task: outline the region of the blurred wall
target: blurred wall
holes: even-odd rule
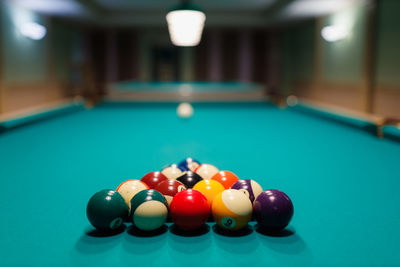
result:
[[[10,2],[0,2],[1,22],[1,34],[0,45],[1,61],[0,88],[1,92],[0,97],[0,112],[5,113],[19,110],[35,106],[62,99],[74,93],[70,91],[71,69],[73,58],[73,50],[79,47],[77,44],[79,37],[72,27],[60,21],[34,13],[34,12],[9,4]],[[42,40],[33,40],[21,34],[20,26],[28,22],[35,22],[47,27],[47,34]]]
[[[300,27],[297,25],[296,27],[292,26],[282,30],[280,37],[280,43],[281,65],[280,63],[281,83],[280,92],[285,95],[294,94],[307,97],[312,93],[310,92],[314,78],[316,52],[315,35],[317,25],[315,20],[310,20],[302,23]]]
[[[378,2],[377,25],[377,32],[376,49],[377,53],[376,62],[376,68],[375,89],[374,96],[375,100],[374,105],[374,110],[376,113],[391,116],[395,115],[400,117],[400,1],[396,0],[382,0]]]
[[[301,23],[297,25],[291,25],[281,29],[282,85],[280,89],[284,95],[294,94],[310,100],[331,104],[355,110],[383,115],[400,116],[400,15],[400,1],[392,0],[379,0],[377,4],[375,16],[371,15],[367,6],[363,4],[356,5],[340,12]],[[322,38],[321,31],[325,26],[345,24],[350,27],[349,35],[343,39],[333,42],[328,42]]]
[[[90,37],[91,62],[95,68],[96,76],[100,79],[107,77],[106,83],[110,83],[128,80],[145,81],[203,81],[226,82],[235,81],[268,83],[269,77],[275,75],[270,69],[275,68],[268,63],[271,57],[278,54],[278,46],[275,47],[275,53],[268,53],[273,48],[269,44],[274,35],[268,30],[253,28],[238,29],[226,28],[206,28],[199,46],[195,47],[176,47],[172,45],[166,28],[148,27],[150,28],[113,28],[109,29],[99,28],[92,29]]]
[[[364,73],[365,59],[366,24],[366,11],[364,6],[356,6],[347,10],[323,17],[311,20],[300,25],[296,25],[282,31],[282,53],[284,58],[283,71],[283,85],[282,92],[285,94],[295,94],[308,99],[325,102],[357,110],[365,110],[365,90],[366,90]],[[334,42],[329,42],[323,39],[321,35],[321,30],[326,26],[340,23],[347,20],[347,23],[352,25],[350,34],[344,39]]]

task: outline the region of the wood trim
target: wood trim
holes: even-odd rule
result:
[[[376,86],[374,98],[375,98],[374,103],[374,112],[380,115],[394,117],[400,117],[400,85],[396,86],[392,85],[378,84]]]
[[[59,99],[63,99],[69,96],[65,93],[65,87],[67,86],[67,82],[60,82],[56,81],[52,82],[44,81],[42,82],[37,82],[18,84],[13,84],[7,85],[3,84],[2,88],[4,101],[3,102],[3,113],[7,113],[15,111],[22,110],[26,108],[51,102]]]
[[[315,84],[311,82],[305,81],[293,81],[293,91],[295,95],[323,103],[327,103],[339,106],[353,110],[365,111],[364,106],[363,96],[365,95],[365,87],[361,84],[336,83],[326,82],[320,82]]]
[[[327,104],[323,102],[309,99],[307,98],[299,98],[299,102],[300,101],[302,105],[315,109],[342,116],[355,118],[375,124],[380,125],[384,121],[384,117],[382,116],[375,115],[368,113],[359,111],[355,111],[351,109],[341,107],[337,105]]]
[[[77,97],[73,97],[75,98],[66,98],[54,101],[47,103],[34,106],[16,111],[10,112],[5,113],[0,115],[0,122],[2,122],[18,118],[27,116],[47,110],[49,110],[69,105],[69,104],[74,103],[79,104],[81,101],[83,104],[83,98]]]

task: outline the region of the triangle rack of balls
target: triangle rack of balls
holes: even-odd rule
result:
[[[272,232],[280,232],[288,225],[292,218],[294,210],[291,199],[283,192],[275,189],[263,190],[259,183],[254,180],[246,179],[241,179],[231,171],[221,171],[212,164],[202,164],[193,158],[186,158],[178,164],[171,164],[158,171],[153,171],[146,174],[140,179],[130,179],[123,182],[115,189],[104,189],[94,194],[90,199],[87,205],[87,217],[90,223],[99,231],[109,232],[119,229],[127,223],[131,223],[139,231],[156,231],[170,222],[181,231],[195,231],[202,228],[207,222],[214,221],[219,229],[223,231],[237,231],[247,227],[250,220],[255,220],[263,231]]]

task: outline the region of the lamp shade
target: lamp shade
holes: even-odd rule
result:
[[[195,46],[199,44],[204,26],[205,21],[206,17],[204,13],[199,9],[195,6],[187,2],[182,3],[182,4],[168,12],[166,16],[170,38],[173,44],[177,46]]]

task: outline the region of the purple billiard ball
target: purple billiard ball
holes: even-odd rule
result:
[[[255,218],[260,226],[266,230],[273,232],[281,231],[288,225],[292,217],[294,212],[294,208],[291,200],[286,194],[281,191],[272,189],[262,192],[254,201],[253,210]]]

